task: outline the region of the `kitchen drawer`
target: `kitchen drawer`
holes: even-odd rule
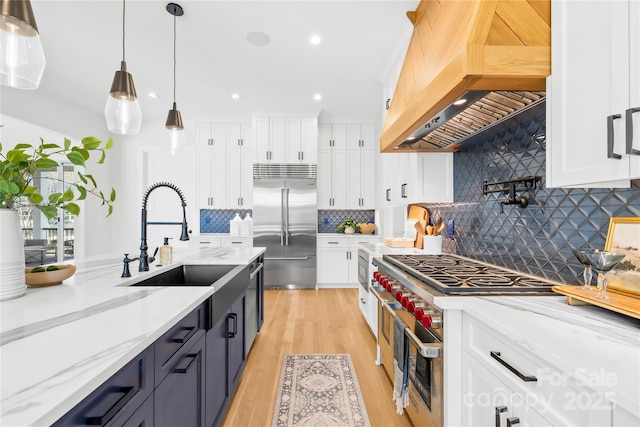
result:
[[[221,238],[221,247],[253,247],[253,237],[249,236],[236,236],[234,237],[225,237]]]
[[[119,371],[101,385],[95,391],[76,406],[53,425],[55,427],[100,425],[107,426],[121,425],[122,418],[135,412],[151,394],[154,388],[154,345],[146,349]]]
[[[191,245],[193,246],[216,247],[221,247],[221,237],[211,237],[202,236],[198,237],[190,237]]]
[[[201,305],[186,316],[155,342],[155,385],[160,384],[165,377],[170,373],[175,363],[175,358],[181,349],[189,340],[200,332],[204,335],[205,323],[205,304]]]
[[[463,349],[484,366],[497,378],[525,400],[531,407],[555,425],[606,426],[610,425],[612,408],[610,398],[616,398],[596,391],[589,387],[590,382],[606,380],[596,372],[564,372],[554,365],[538,356],[533,350],[520,345],[510,337],[500,333],[498,324],[495,329],[465,313],[463,317]],[[585,353],[577,357],[589,357]]]
[[[317,237],[317,248],[343,248],[347,249],[349,246],[349,242],[348,238],[344,237]]]

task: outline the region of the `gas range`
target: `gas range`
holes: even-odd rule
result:
[[[383,255],[383,260],[403,272],[417,279],[425,285],[444,295],[495,295],[502,294],[535,295],[553,293],[551,286],[562,284],[502,267],[451,254],[444,254],[440,255]]]

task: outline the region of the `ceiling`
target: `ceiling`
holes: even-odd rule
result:
[[[381,110],[381,81],[389,70],[389,59],[403,52],[412,29],[405,12],[414,9],[419,1],[387,0],[352,1],[334,0],[308,1],[217,1],[189,0],[176,2],[184,8],[184,15],[177,18],[177,76],[176,100],[185,120],[223,120],[261,114],[317,115],[327,120],[346,117],[378,118]],[[102,114],[114,73],[119,68],[122,57],[122,0],[93,1],[69,1],[31,0],[47,61],[41,87],[76,102],[84,108]],[[128,70],[133,76],[141,106],[144,120],[165,120],[172,101],[173,81],[173,17],[166,10],[167,1],[147,0],[138,1],[128,0],[126,4],[126,60]],[[270,44],[261,47],[248,43],[247,33],[262,32],[270,36]],[[314,46],[308,41],[313,33],[321,36],[322,44]],[[160,95],[156,100],[147,96],[150,91]],[[322,101],[312,100],[315,93],[322,94]],[[239,100],[231,99],[233,93],[239,94]]]

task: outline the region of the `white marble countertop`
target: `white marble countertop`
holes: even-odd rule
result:
[[[265,252],[265,248],[193,248],[174,248],[174,263],[157,268],[152,262],[149,272],[137,272],[137,260],[130,264],[132,278],[121,278],[123,254],[118,254],[73,261],[77,268],[75,275],[60,285],[46,288],[28,288],[25,297],[0,302],[0,426],[48,426],[63,415],[192,310],[216,292],[221,287],[128,287],[131,283],[183,264],[205,264],[246,265]]]
[[[434,303],[445,311],[445,321],[447,317],[447,310],[462,310],[490,326],[531,353],[566,372],[570,379],[614,399],[615,403],[640,418],[640,320],[594,306],[568,306],[566,296],[552,295],[547,296],[477,296],[446,296],[434,298]]]

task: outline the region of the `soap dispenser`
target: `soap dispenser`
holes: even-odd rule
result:
[[[247,213],[242,221],[241,226],[241,234],[249,236],[252,235],[253,231],[253,221],[250,213]]]
[[[241,226],[242,220],[239,214],[240,213],[236,213],[234,218],[230,221],[230,228],[229,235],[232,236],[236,236],[240,235],[241,231]]]
[[[163,246],[160,247],[159,254],[159,260],[160,264],[169,264],[173,262],[173,250],[172,246],[169,245],[169,239],[171,238],[165,237],[164,238],[164,242]]]

